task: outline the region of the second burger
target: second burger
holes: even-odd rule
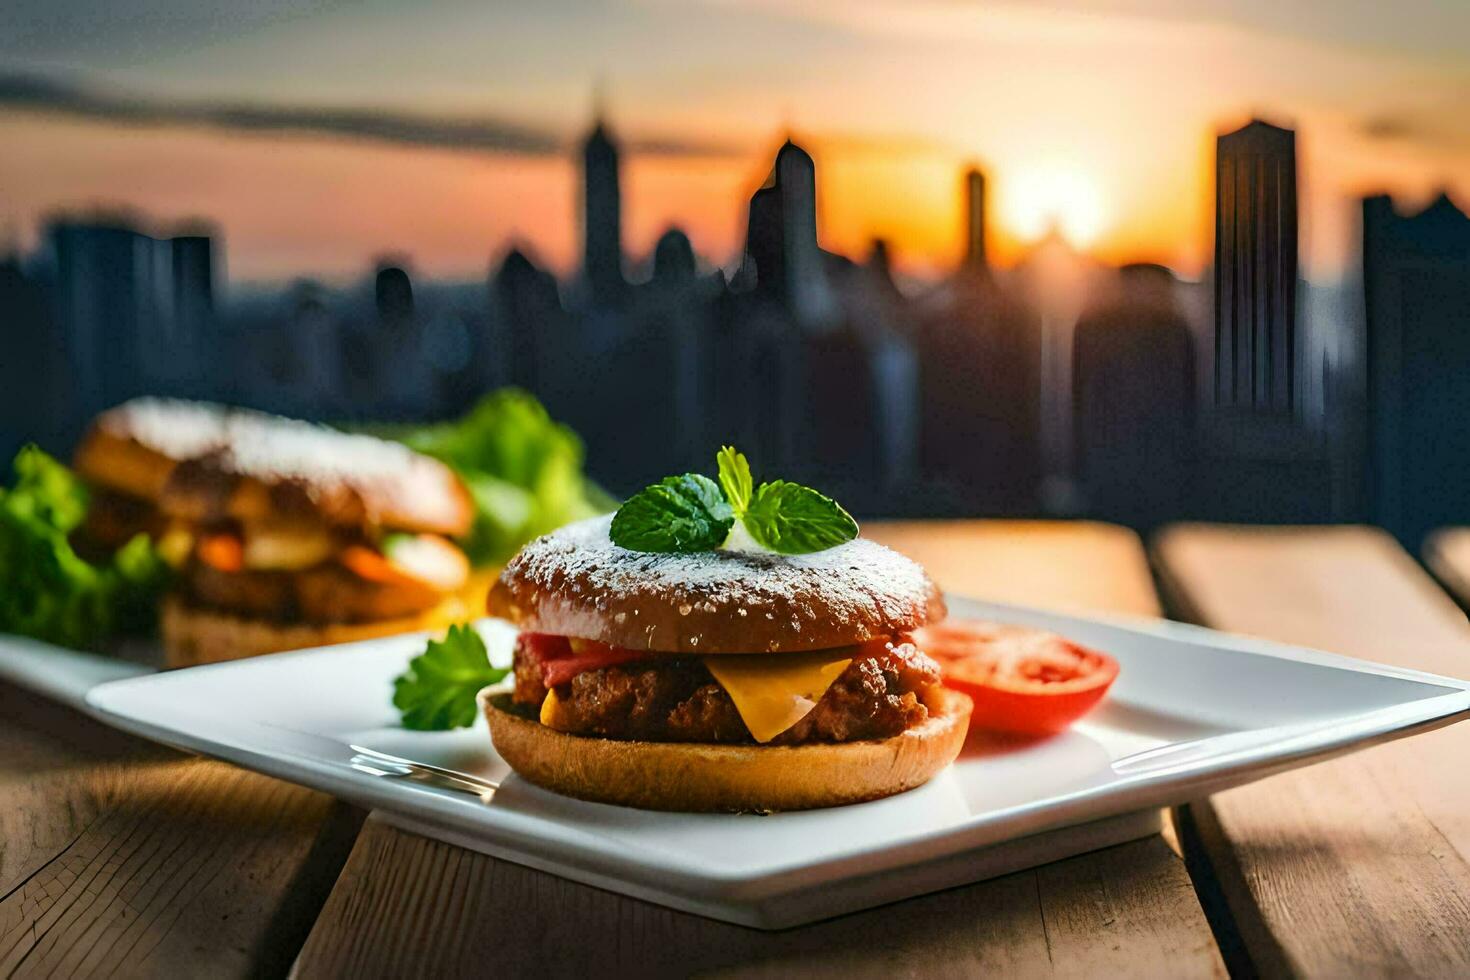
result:
[[[193,547],[182,569],[180,589],[166,600],[160,621],[169,665],[180,666],[437,627],[469,615],[465,593],[471,570],[465,556],[450,539],[467,533],[473,516],[472,501],[459,479],[444,465],[395,443],[254,413],[230,417],[226,439],[215,450],[175,466],[157,504],[166,518],[192,528]]]

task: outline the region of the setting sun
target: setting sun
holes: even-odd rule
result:
[[[1069,164],[1045,163],[996,183],[996,192],[999,221],[1024,242],[1038,240],[1054,229],[1074,247],[1085,248],[1095,243],[1102,232],[1107,218],[1107,209],[1098,183],[1091,175]]]

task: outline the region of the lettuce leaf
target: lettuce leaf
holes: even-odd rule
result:
[[[477,510],[471,533],[461,543],[475,565],[496,565],[508,560],[525,542],[570,522],[612,510],[617,503],[587,479],[583,471],[584,448],[577,434],[553,420],[537,399],[521,389],[505,388],[488,394],[463,418],[395,434],[411,448],[441,460],[459,473],[471,492]]]
[[[15,633],[70,647],[95,649],[116,634],[147,630],[155,620],[157,599],[169,576],[169,569],[145,534],[135,537],[102,564],[89,563],[74,552],[67,536],[84,520],[89,500],[85,486],[64,466],[35,446],[26,446],[13,460],[14,486],[0,489],[0,632]]]

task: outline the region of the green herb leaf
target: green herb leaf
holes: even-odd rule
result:
[[[411,660],[406,671],[394,680],[393,704],[400,710],[403,727],[415,730],[444,730],[471,726],[479,712],[475,696],[484,687],[502,680],[509,673],[508,669],[491,666],[483,639],[470,624],[450,626],[444,640],[430,640],[424,653]]]
[[[753,490],[753,481],[747,457],[730,446],[724,446],[717,455],[719,481],[725,496],[737,517],[743,516],[750,502]]]
[[[752,537],[764,547],[783,554],[801,554],[824,550],[854,539],[858,533],[857,522],[835,501],[805,486],[784,481],[762,483],[754,494],[742,521]]]
[[[609,531],[613,543],[634,551],[661,553],[691,553],[715,549],[724,542],[733,524],[734,517],[731,507],[714,481],[700,474],[687,473],[681,476],[669,477],[641,491],[623,504],[614,516]]]

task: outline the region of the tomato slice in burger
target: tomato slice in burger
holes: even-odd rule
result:
[[[200,538],[196,546],[196,553],[201,561],[222,572],[237,573],[243,570],[243,544],[238,536],[226,533],[207,534]]]
[[[970,696],[974,703],[971,725],[1006,732],[1039,735],[1061,732],[1092,709],[1102,699],[1120,671],[1117,661],[1105,654],[1088,649],[1052,632],[986,622],[959,620],[927,627],[914,634],[914,642],[943,667],[943,684]]]
[[[523,654],[535,661],[539,666],[543,684],[548,687],[556,687],[569,682],[576,676],[584,672],[649,659],[654,656],[647,651],[632,650],[594,641],[544,634],[522,633],[519,641]]]

